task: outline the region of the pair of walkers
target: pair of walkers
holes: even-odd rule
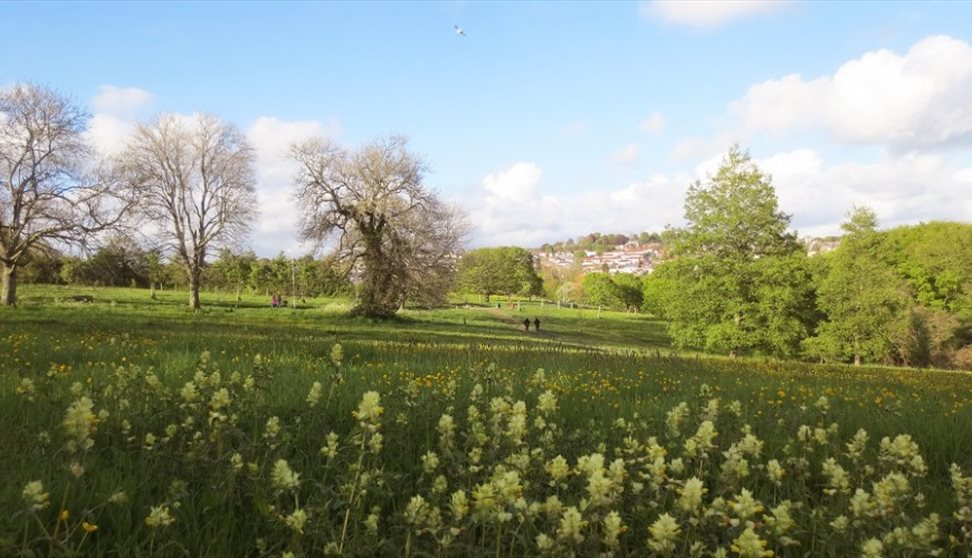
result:
[[[529,318],[525,318],[523,322],[525,331],[530,331],[531,320]],[[532,322],[535,328],[535,331],[540,332],[540,322],[539,318],[535,318]]]

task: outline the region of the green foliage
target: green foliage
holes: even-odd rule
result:
[[[636,311],[640,309],[643,303],[643,283],[641,278],[631,273],[618,273],[611,277],[617,289],[617,295],[625,309],[629,311]]]
[[[762,333],[759,347],[769,353],[792,358],[799,355],[802,341],[811,335],[821,316],[816,304],[816,286],[813,273],[813,262],[800,251],[787,256],[767,257],[755,261],[753,267],[756,288],[754,295],[756,302],[754,319]]]
[[[825,256],[828,260],[828,270],[818,289],[818,306],[827,318],[817,328],[815,336],[804,343],[809,355],[851,360],[858,364],[865,360],[882,360],[893,350],[895,338],[905,331],[907,319],[907,298],[897,274],[880,257],[880,237],[874,229],[875,223],[868,218],[868,210],[856,209],[849,216],[846,235],[837,251]]]
[[[587,273],[583,279],[582,286],[585,302],[590,305],[612,308],[617,308],[622,306],[622,301],[618,287],[612,280],[611,276],[607,273],[595,273]]]
[[[932,222],[919,225],[898,227],[884,232],[880,249],[884,256],[906,280],[913,293],[914,300],[923,307],[946,310],[963,320],[972,320],[972,225],[962,223]]]
[[[598,306],[629,311],[637,311],[643,305],[643,286],[640,278],[632,274],[627,273],[611,274],[605,272],[599,273],[584,274],[582,282],[582,290],[585,302],[590,305]]]
[[[893,362],[913,366],[949,366],[957,350],[972,342],[972,337],[967,328],[972,314],[972,224],[935,222],[878,231],[875,214],[867,208],[854,208],[843,227],[848,233],[840,247],[825,258],[829,270],[821,279],[820,309],[827,314],[827,322],[821,325],[817,337],[807,342],[809,354],[820,357]],[[862,348],[858,352],[853,349],[855,342]]]
[[[648,308],[670,319],[670,329],[676,344],[682,347],[692,346],[733,355],[758,349],[781,355],[792,354],[812,315],[812,293],[804,286],[808,271],[794,236],[787,232],[789,217],[781,212],[770,179],[759,171],[746,153],[734,146],[727,155],[717,173],[704,183],[698,181],[690,187],[685,202],[686,228],[667,232],[671,258],[656,268],[653,278],[645,285]]]
[[[482,294],[488,302],[492,295],[511,295],[534,296],[543,294],[543,282],[536,270],[532,253],[524,248],[509,246],[505,247],[482,248],[471,251],[463,255],[459,262],[458,281],[460,288],[466,292]]]
[[[223,288],[236,289],[238,300],[240,291],[248,286],[252,269],[256,261],[256,256],[251,252],[237,254],[227,249],[220,250],[218,259],[207,270],[207,278],[210,282]]]
[[[149,268],[148,253],[128,238],[121,236],[114,236],[88,258],[65,257],[61,260],[60,271],[60,279],[66,283],[105,286],[149,286]]]

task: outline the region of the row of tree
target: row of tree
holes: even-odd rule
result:
[[[875,213],[864,207],[850,211],[840,246],[831,253],[811,258],[788,229],[790,217],[780,211],[772,183],[737,146],[733,148],[714,177],[691,185],[685,201],[686,227],[665,232],[667,259],[644,281],[645,308],[667,319],[675,344],[726,354],[757,353],[791,357],[804,356],[826,360],[885,362],[916,366],[969,366],[972,348],[972,224],[935,223],[878,231]]]
[[[37,254],[25,264],[22,280],[34,283],[151,288],[152,296],[157,288],[187,288],[190,282],[183,266],[176,262],[166,260],[159,248],[145,249],[127,237],[114,236],[88,257],[67,256],[54,251]],[[274,258],[259,258],[251,252],[239,254],[223,249],[214,261],[206,263],[201,273],[201,283],[213,291],[234,292],[238,301],[242,292],[291,294],[298,296],[353,296],[354,289],[345,272],[331,258],[315,259],[311,254],[293,259],[282,253]]]
[[[199,290],[209,258],[221,249],[240,244],[256,217],[254,150],[237,127],[212,115],[166,115],[138,124],[121,151],[109,157],[99,156],[87,141],[88,114],[69,99],[43,86],[22,83],[0,90],[0,266],[2,270],[1,305],[15,304],[18,272],[31,257],[70,245],[87,246],[111,230],[148,231],[163,255],[182,267],[188,283],[190,308],[199,308]],[[426,163],[408,150],[404,138],[390,137],[351,151],[322,138],[310,138],[292,146],[291,155],[300,168],[293,181],[301,209],[301,237],[319,244],[336,239],[333,257],[344,270],[360,280],[358,313],[374,316],[392,315],[407,297],[425,301],[442,300],[451,287],[458,254],[466,237],[465,217],[422,184]]]

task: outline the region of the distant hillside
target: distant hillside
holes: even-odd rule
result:
[[[627,234],[601,233],[596,232],[573,239],[571,238],[553,243],[547,243],[533,251],[543,252],[550,254],[557,252],[575,253],[592,251],[598,253],[610,251],[627,244],[637,245],[661,242],[661,235],[656,232],[646,232]]]

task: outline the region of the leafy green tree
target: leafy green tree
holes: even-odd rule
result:
[[[269,297],[274,286],[273,276],[273,270],[269,260],[265,258],[261,258],[256,260],[250,269],[249,282],[257,291],[262,292]]]
[[[643,282],[642,311],[661,318],[666,318],[666,309],[674,302],[668,299],[677,293],[677,279],[670,263],[657,268],[654,272],[644,277]]]
[[[642,279],[633,274],[627,273],[618,273],[611,277],[617,289],[617,295],[625,309],[629,311],[637,311],[642,306],[644,298]]]
[[[330,257],[318,260],[307,255],[297,260],[297,278],[299,292],[314,297],[321,295],[339,297],[353,296],[354,288],[347,276],[347,271],[341,268],[338,261],[334,258]]]
[[[903,226],[876,233],[876,254],[886,265],[895,270],[908,295],[908,307],[901,318],[907,324],[894,341],[895,349],[884,359],[908,366],[951,366],[954,356],[961,347],[972,342],[972,225],[960,223],[932,222],[909,226]]]
[[[775,191],[770,179],[753,164],[748,154],[733,145],[715,175],[690,185],[685,202],[686,228],[666,232],[670,259],[655,269],[660,278],[652,284],[652,289],[663,288],[665,292],[652,292],[663,315],[669,319],[669,328],[676,345],[701,347],[733,356],[740,352],[761,349],[780,353],[780,337],[790,335],[766,330],[780,323],[767,319],[766,308],[773,307],[762,298],[777,290],[792,287],[765,270],[774,268],[769,259],[795,257],[801,250],[793,234],[788,232],[789,216],[780,211]]]
[[[63,259],[60,271],[60,280],[69,285],[76,284],[85,284],[89,283],[89,273],[90,265],[88,260],[76,257],[68,256]]]
[[[804,345],[809,354],[823,358],[851,359],[857,366],[865,360],[875,361],[883,359],[893,351],[895,338],[901,336],[907,325],[907,301],[901,280],[895,272],[880,256],[880,237],[876,231],[877,220],[873,211],[867,208],[855,208],[849,214],[848,221],[841,226],[846,233],[838,249],[827,255],[829,268],[818,289],[817,298],[819,307],[827,318],[817,327],[815,336],[807,340]]]
[[[622,306],[622,300],[617,286],[612,280],[610,275],[606,273],[589,273],[584,276],[582,286],[585,303],[598,307],[598,315],[599,317],[602,307],[615,308]]]
[[[145,252],[129,238],[117,235],[111,238],[89,258],[89,275],[86,282],[98,285],[117,286],[147,286],[148,282],[146,271]]]
[[[816,325],[823,317],[817,307],[816,296],[816,284],[814,280],[814,262],[800,251],[786,256],[760,258],[752,263],[756,285],[755,292],[756,305],[753,319],[759,326],[761,348],[775,355],[790,357],[797,357],[801,351],[801,342],[812,335]]]
[[[219,258],[212,264],[211,268],[215,273],[215,283],[229,289],[235,289],[236,300],[240,302],[242,290],[248,286],[252,268],[256,261],[256,255],[252,252],[237,254],[226,247],[219,251]]]
[[[509,296],[516,294],[527,296],[541,295],[543,291],[543,281],[537,272],[532,253],[524,248],[508,246],[476,249],[464,254],[458,264],[458,282],[461,288],[469,292],[482,294],[488,303],[491,296],[499,294]]]
[[[894,266],[912,290],[914,301],[926,308],[945,310],[964,320],[972,320],[972,225],[962,223],[932,222],[911,226],[897,227],[883,233],[882,251],[887,254],[885,258]]]
[[[144,256],[146,275],[150,288],[150,297],[154,300],[156,297],[155,290],[157,285],[161,288],[168,276],[162,251],[159,247],[147,249]]]

